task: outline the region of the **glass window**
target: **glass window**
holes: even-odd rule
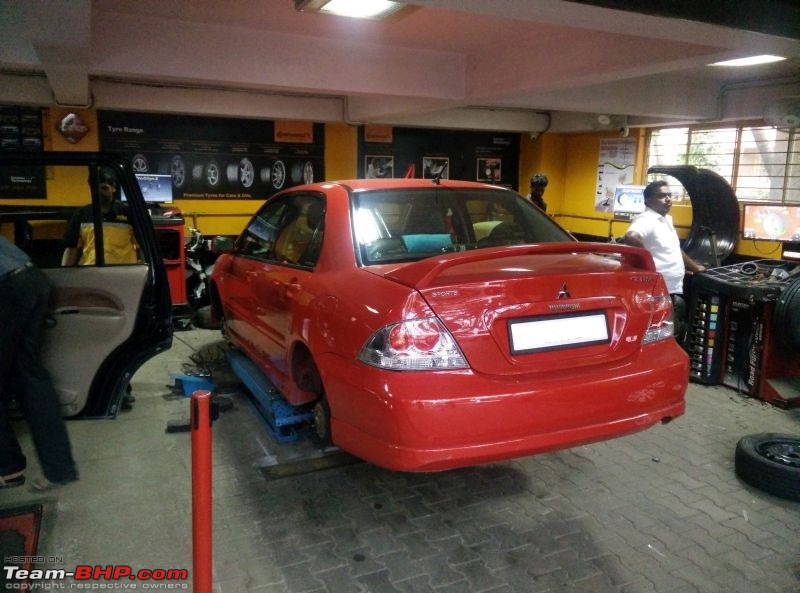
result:
[[[49,178],[45,185],[44,167],[16,167],[10,174],[11,185],[19,185],[20,199],[6,202],[0,220],[0,230],[26,252],[38,267],[125,265],[142,263],[142,255],[133,222],[130,218],[128,204],[120,201],[121,183],[115,168],[83,165],[57,166],[49,167]]]
[[[249,224],[240,238],[237,247],[240,253],[269,261],[311,267],[315,265],[320,254],[324,233],[325,204],[321,197],[305,194],[295,194],[267,202]]]
[[[402,261],[413,261],[449,252],[505,245],[574,240],[543,213],[513,192],[500,190],[467,190],[432,188],[410,190],[382,190],[359,192],[354,196],[353,209],[355,240],[363,263],[368,264]]]
[[[743,126],[712,128],[688,127],[657,129],[650,133],[648,156],[648,166],[687,165],[713,170],[730,182],[740,200],[749,202],[800,203],[800,150],[797,130],[786,130],[763,126]],[[654,174],[654,178],[662,178],[670,183],[673,194],[686,197],[682,188],[672,177]]]
[[[266,203],[250,222],[240,237],[237,243],[237,250],[240,254],[252,256],[261,259],[274,259],[274,247],[278,229],[287,209],[287,199],[277,199]]]

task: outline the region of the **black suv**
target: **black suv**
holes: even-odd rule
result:
[[[75,152],[48,152],[22,153],[0,152],[0,232],[29,254],[53,283],[43,356],[59,395],[63,416],[115,417],[133,373],[147,360],[171,347],[172,333],[170,290],[152,222],[135,175],[126,159],[111,154]],[[109,207],[109,192],[113,192],[113,206]],[[123,241],[133,242],[131,247],[122,245]]]

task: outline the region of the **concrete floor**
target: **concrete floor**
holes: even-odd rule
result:
[[[113,421],[69,421],[68,426],[81,475],[80,481],[42,496],[24,487],[0,491],[0,506],[40,502],[46,507],[39,554],[56,558],[39,567],[72,570],[78,565],[128,565],[134,569],[188,569],[189,580],[156,583],[141,581],[40,581],[42,589],[159,587],[193,591],[190,433],[167,433],[167,423],[188,418],[190,399],[171,393],[169,372],[180,372],[196,351],[214,364],[215,378],[229,394],[234,408],[223,413],[213,428],[213,591],[226,593],[553,592],[598,593],[798,593],[800,589],[800,504],[770,496],[740,482],[734,474],[733,455],[738,438],[754,432],[800,433],[800,411],[780,409],[722,387],[689,386],[687,414],[672,423],[617,440],[498,464],[432,474],[398,474],[325,452],[306,440],[297,445],[275,444],[223,361],[219,333],[208,329],[176,333],[173,348],[147,364],[133,378],[136,406]],[[309,457],[334,466],[307,473]],[[25,449],[32,451],[24,423],[18,424]]]

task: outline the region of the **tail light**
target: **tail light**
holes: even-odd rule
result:
[[[385,326],[372,335],[358,355],[358,360],[376,367],[393,370],[410,370],[462,369],[468,367],[465,359],[452,336],[436,317],[405,321]]]
[[[642,341],[642,344],[652,343],[674,337],[674,332],[673,311],[671,299],[663,280],[659,280],[650,300],[651,304],[650,320]]]

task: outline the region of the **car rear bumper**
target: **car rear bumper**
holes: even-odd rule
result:
[[[688,359],[676,343],[651,345],[627,364],[570,374],[561,372],[555,378],[545,373],[526,379],[486,376],[470,371],[396,372],[381,370],[331,354],[318,359],[332,413],[332,432],[334,443],[350,453],[385,468],[406,471],[435,471],[510,459],[609,439],[640,431],[683,414],[685,409],[684,396],[688,382]]]

